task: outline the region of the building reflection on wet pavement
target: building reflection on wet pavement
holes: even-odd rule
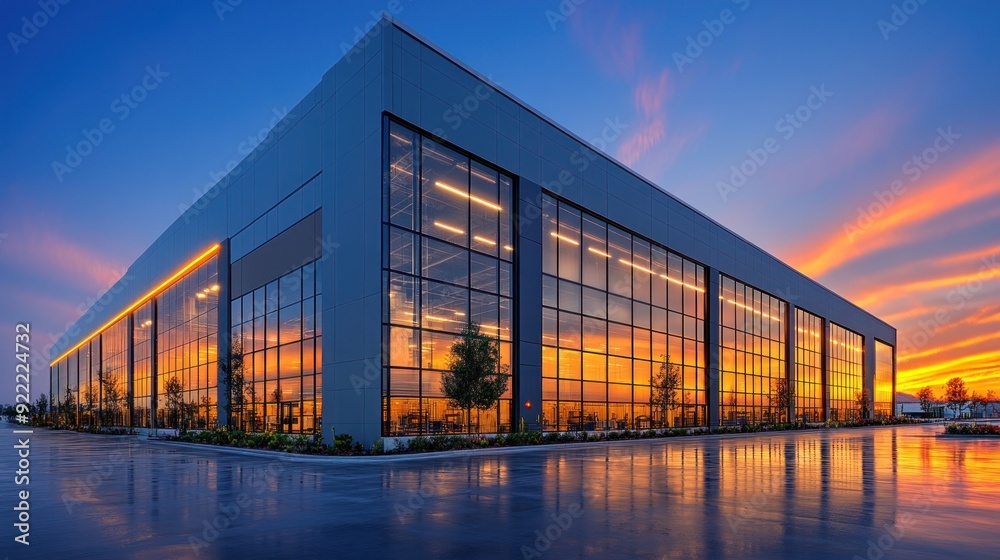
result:
[[[9,557],[264,558],[300,557],[451,558],[569,558],[589,555],[616,558],[897,558],[1000,557],[995,529],[1000,507],[1000,441],[936,437],[941,426],[905,426],[551,446],[392,459],[343,458],[324,462],[249,455],[115,437],[35,430],[31,436],[30,547],[13,543],[15,512],[9,510],[3,553]],[[2,431],[8,472],[16,470],[14,436],[8,426]],[[19,488],[8,475],[0,485],[8,503],[15,504]]]

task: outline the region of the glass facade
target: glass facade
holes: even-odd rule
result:
[[[511,382],[496,409],[478,414],[466,426],[463,411],[450,407],[442,389],[441,380],[452,346],[461,330],[470,320],[479,324],[483,333],[499,336],[502,363],[511,366],[513,258],[512,222],[513,186],[511,178],[392,122],[387,128],[384,238],[387,242],[383,255],[385,301],[383,305],[385,368],[383,383],[383,434],[400,435],[470,431],[493,432],[511,429]]]
[[[720,423],[726,425],[782,421],[783,413],[774,403],[780,380],[786,380],[786,325],[787,304],[775,297],[726,276],[720,276]]]
[[[307,434],[320,433],[322,406],[322,288],[318,263],[314,261],[279,278],[233,299],[231,304],[232,340],[241,343],[244,354],[245,407],[234,407],[234,424],[248,431],[270,431]]]
[[[169,287],[157,297],[156,343],[157,347],[157,427],[169,428],[183,427],[199,429],[214,428],[217,422],[217,383],[218,305],[218,257],[213,257]]]
[[[795,416],[798,421],[809,422],[821,422],[825,420],[823,401],[823,318],[800,309],[796,309],[795,381],[794,386]]]
[[[653,427],[706,425],[705,272],[703,266],[550,196],[542,196],[543,317],[542,322],[542,430],[644,429]],[[669,407],[652,405],[654,393],[652,386],[662,370],[677,373],[676,397]]]
[[[830,323],[828,354],[828,365],[829,415],[830,420],[842,421],[860,418],[857,398],[863,389],[863,370],[864,354],[863,349],[864,341],[861,335],[834,323]]]
[[[128,317],[124,317],[102,333],[100,340],[102,363],[100,367],[92,376],[93,382],[97,383],[100,394],[98,402],[101,413],[101,421],[102,425],[127,426],[129,412],[128,349]]]
[[[151,301],[136,309],[133,316],[133,377],[132,426],[146,428],[151,427],[152,395],[152,336],[153,328],[152,311],[153,305]]]
[[[888,418],[894,416],[893,404],[894,390],[894,349],[891,345],[875,340],[875,366],[876,364],[874,383],[874,417]]]

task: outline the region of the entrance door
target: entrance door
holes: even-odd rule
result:
[[[286,403],[279,403],[280,409],[280,426],[279,430],[282,432],[299,432],[299,403],[295,402],[288,402]]]

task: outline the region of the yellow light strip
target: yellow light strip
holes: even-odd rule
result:
[[[762,317],[765,317],[780,323],[781,319],[762,312],[751,307],[737,302],[731,299],[727,299],[720,295],[720,299],[736,306],[750,311]]]
[[[456,188],[436,180],[435,186],[452,193],[482,205],[490,208],[499,212],[502,211],[502,207],[473,195],[465,193]]]
[[[503,249],[504,248],[507,251],[513,251],[513,247],[510,245],[504,245]]]
[[[436,221],[432,223],[437,227],[453,232],[457,234],[463,234],[466,233],[462,230],[453,226]]]
[[[704,293],[705,289],[687,283],[664,274],[660,274],[659,276],[664,279],[668,281],[682,286],[691,289],[695,291]]]
[[[573,245],[578,246],[579,242],[567,237],[561,235],[554,231],[549,234],[555,238],[572,244]]]
[[[132,303],[129,307],[99,328],[94,331],[88,336],[73,347],[51,362],[49,366],[53,366],[70,354],[78,349],[138,307],[151,299],[171,285],[177,280],[212,256],[219,251],[221,245],[217,243],[200,255],[185,265],[171,276],[141,298]]]
[[[619,263],[620,262],[638,270],[645,272],[648,274],[652,275],[656,274],[653,271],[647,268],[629,261],[630,260],[624,259],[619,259]]]
[[[492,240],[479,236],[473,236],[473,239],[490,245],[495,246],[496,242]]]
[[[611,255],[600,250],[594,247],[588,247],[588,251],[603,257],[607,258],[611,258]]]

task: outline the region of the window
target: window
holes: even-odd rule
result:
[[[842,421],[861,418],[857,400],[863,389],[864,340],[861,335],[831,322],[830,327],[828,353],[828,380],[830,408],[829,415],[830,420]]]
[[[786,380],[785,331],[786,303],[757,289],[725,276],[720,276],[720,425],[739,425],[748,423],[779,422],[788,416],[777,406],[776,399],[781,380]]]
[[[545,194],[542,199],[543,219],[543,430],[574,430],[635,429],[670,426],[698,426],[707,424],[704,328],[705,285],[704,267]],[[662,370],[674,369],[680,378],[676,405],[665,414],[657,407],[651,407],[652,382]],[[676,329],[668,333],[668,314],[676,317]],[[668,256],[676,265],[673,274],[668,267]],[[689,271],[685,282],[684,267]]]
[[[462,329],[470,320],[479,323],[482,332],[500,337],[502,361],[509,367],[513,340],[511,312],[512,260],[512,180],[500,172],[419,135],[394,122],[388,125],[388,184],[386,189],[388,254],[385,264],[384,336],[388,352],[383,389],[383,435],[454,433],[472,430],[491,432],[512,429],[510,389],[495,410],[484,412],[466,424],[463,411],[450,408],[441,388],[441,373],[447,369],[450,350]]]
[[[825,420],[825,412],[823,406],[823,344],[824,336],[823,319],[801,309],[796,309],[796,330],[794,399],[796,419],[805,422],[821,422]]]

